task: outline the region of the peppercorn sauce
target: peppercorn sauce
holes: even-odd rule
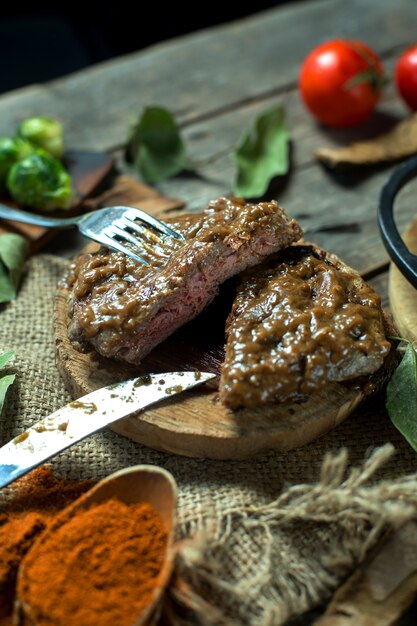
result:
[[[255,407],[265,403],[304,399],[325,386],[328,381],[341,382],[372,374],[380,368],[392,345],[386,338],[380,299],[373,289],[363,281],[359,274],[339,261],[336,257],[314,246],[304,245],[293,245],[244,274],[228,321],[226,355],[221,378],[221,400],[232,409],[243,407]]]
[[[297,223],[289,218],[275,201],[250,204],[240,198],[218,198],[202,213],[185,215],[168,221],[172,227],[183,235],[184,241],[162,236],[159,242],[154,233],[145,232],[140,238],[142,246],[140,253],[150,265],[141,264],[123,254],[102,248],[97,253],[81,256],[71,269],[67,285],[71,288],[69,336],[78,349],[94,348],[104,356],[136,363],[148,352],[180,325],[193,318],[217,295],[219,284],[234,274],[259,261],[272,252],[283,248],[300,238],[302,232]]]

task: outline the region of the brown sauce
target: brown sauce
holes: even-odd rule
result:
[[[97,407],[95,403],[89,402],[84,402],[76,400],[72,402],[68,405],[72,408],[84,410],[85,413],[90,415],[97,411]],[[67,424],[66,423],[65,430],[67,426]]]
[[[103,248],[96,254],[82,255],[72,267],[68,279],[68,284],[73,290],[71,300],[73,304],[82,300],[82,307],[76,307],[76,318],[85,339],[89,341],[102,331],[109,331],[106,341],[118,343],[119,339],[116,335],[109,337],[112,331],[119,331],[126,335],[133,334],[139,325],[149,319],[184,282],[184,277],[188,275],[193,267],[204,268],[212,242],[221,241],[231,249],[236,251],[251,238],[252,232],[256,231],[263,225],[267,226],[272,217],[281,211],[275,201],[249,205],[241,198],[219,198],[202,213],[185,215],[170,221],[171,226],[185,237],[185,244],[169,237],[156,251],[153,241],[148,242],[152,247],[140,253],[151,265],[146,267],[120,253]],[[283,224],[290,224],[285,215],[282,219]]]
[[[159,247],[153,243],[154,233],[139,254],[148,260],[149,265],[143,265],[119,253],[103,248],[97,253],[82,256],[72,268],[68,281],[71,287],[69,337],[79,349],[86,350],[91,345],[104,356],[137,363],[156,343],[161,341],[179,325],[199,312],[199,306],[204,307],[216,293],[218,287],[216,276],[222,277],[223,266],[228,267],[228,273],[251,262],[252,242],[256,250],[271,246],[282,247],[302,235],[297,223],[289,219],[275,201],[250,204],[239,198],[220,198],[209,205],[203,213],[185,215],[169,221],[173,228],[183,234],[185,242],[166,237]]]
[[[29,437],[29,433],[28,431],[24,431],[24,432],[14,438],[13,441],[16,445],[23,442],[24,441]]]
[[[228,323],[228,340],[221,384],[222,401],[233,408],[257,405],[268,402],[281,402],[291,399],[302,399],[323,387],[329,381],[345,381],[373,373],[381,366],[391,347],[390,342],[386,339],[379,296],[361,278],[358,274],[343,264],[333,255],[309,246],[292,246],[283,253],[269,258],[265,263],[247,272],[239,289]]]

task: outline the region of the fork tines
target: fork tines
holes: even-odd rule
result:
[[[129,248],[125,248],[122,242],[126,242],[145,252],[150,256],[165,257],[169,256],[164,246],[166,237],[171,237],[180,241],[184,241],[183,235],[177,232],[164,223],[150,215],[139,209],[127,207],[113,207],[116,209],[123,209],[120,216],[105,228],[103,233],[107,240],[107,245],[116,249],[126,254],[142,264],[149,265],[149,261],[138,255]]]

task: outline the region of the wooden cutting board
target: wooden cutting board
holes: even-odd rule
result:
[[[71,209],[67,211],[48,212],[48,215],[59,217],[66,217],[79,214],[83,209],[83,201],[96,190],[113,168],[113,159],[103,152],[69,151],[65,156],[65,165],[72,177],[74,187],[78,197],[77,201]],[[0,233],[13,232],[22,235],[28,239],[31,253],[37,252],[56,234],[57,230],[43,227],[5,220],[0,220]],[[9,198],[2,198],[1,202],[10,206],[17,207]]]
[[[394,264],[391,264],[389,272],[389,296],[390,304],[395,323],[398,329],[400,336],[413,342],[417,342],[417,290],[411,285]],[[417,255],[417,216],[409,225],[403,236],[405,242],[411,252]]]
[[[147,410],[125,419],[113,427],[115,431],[135,441],[156,449],[186,456],[216,459],[246,459],[269,449],[284,451],[298,447],[316,438],[337,425],[356,407],[363,397],[360,392],[348,389],[341,384],[329,384],[323,391],[314,395],[308,402],[301,404],[271,405],[252,410],[230,411],[220,404],[216,387],[200,387],[167,399]],[[67,312],[68,290],[62,283],[57,291],[55,325],[57,366],[72,396],[77,398],[98,388],[140,374],[196,369],[219,373],[224,354],[223,348],[225,320],[230,309],[234,286],[229,282],[223,286],[220,296],[195,320],[182,328],[159,346],[137,368],[100,357],[97,353],[82,354],[76,351],[69,342],[67,334],[68,316]]]

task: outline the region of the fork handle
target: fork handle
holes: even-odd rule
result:
[[[27,223],[46,227],[59,228],[67,228],[76,225],[77,221],[76,217],[62,218],[57,218],[40,215],[18,209],[14,209],[0,203],[0,217],[9,220]]]

